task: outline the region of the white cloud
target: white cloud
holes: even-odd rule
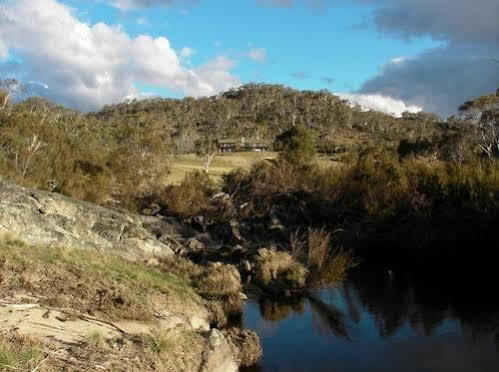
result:
[[[0,62],[8,57],[8,48],[6,44],[0,39]]]
[[[147,25],[149,24],[147,19],[143,17],[141,17],[136,20],[137,24],[142,25]]]
[[[255,49],[251,49],[248,53],[248,57],[253,60],[261,63],[266,61],[267,57],[266,49],[264,48],[253,48]]]
[[[436,48],[409,59],[389,63],[381,70],[379,74],[364,83],[359,93],[370,94],[379,94],[393,97],[413,105],[424,107],[425,111],[430,111],[446,116],[455,113],[458,106],[467,100],[495,92],[499,82],[499,64],[493,62],[492,55],[499,55],[499,47],[491,45],[484,46],[455,44],[451,44]]]
[[[36,85],[48,90],[49,89],[48,85],[45,84],[41,82],[34,81],[30,81],[29,80],[28,85]]]
[[[401,56],[402,57],[396,57],[390,60],[390,63],[397,64],[399,64],[404,62],[409,58],[405,57]]]
[[[43,81],[50,89],[51,99],[85,110],[96,109],[105,104],[121,101],[126,97],[141,95],[133,84],[142,84],[172,89],[194,96],[215,94],[222,90],[239,85],[239,81],[230,72],[234,66],[234,62],[224,57],[220,57],[209,63],[193,68],[187,68],[182,65],[177,54],[166,37],[153,38],[144,34],[133,39],[120,27],[99,23],[91,25],[78,20],[70,8],[54,0],[8,0],[0,6],[0,52],[13,50],[22,62],[0,64],[0,76],[15,75],[25,81]]]
[[[110,1],[109,4],[121,10],[126,11],[134,9],[138,7],[138,4],[133,0],[113,0],[115,1]]]
[[[179,53],[181,57],[187,58],[195,54],[196,54],[196,52],[195,50],[191,48],[186,46],[181,49]]]
[[[367,111],[370,110],[378,111],[390,114],[396,117],[401,117],[402,112],[407,112],[416,113],[422,111],[422,107],[407,104],[401,100],[396,99],[378,94],[364,94],[342,93],[333,93],[340,97],[347,100],[353,104],[359,105],[362,109]]]
[[[410,58],[398,58],[391,61],[377,75],[365,82],[360,92],[366,94],[376,93],[390,96],[416,106],[423,106],[425,110],[447,115],[455,113],[458,106],[469,99],[494,92],[499,83],[499,66],[492,60],[499,55],[499,23],[496,18],[499,13],[499,0],[417,0],[377,0],[378,5],[373,11],[371,19],[381,32],[393,34],[408,38],[426,36],[443,41],[439,47],[431,49]],[[372,0],[355,0],[364,3],[375,2]]]

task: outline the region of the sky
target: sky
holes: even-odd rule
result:
[[[315,90],[325,89],[369,108],[399,114],[404,111],[426,110],[444,116],[454,113],[458,105],[471,98],[494,92],[499,84],[499,29],[499,0],[171,0],[0,0],[0,78],[17,78],[37,92],[58,102],[84,111],[99,110],[103,105],[120,102],[126,99],[160,96],[181,98],[187,96],[210,96],[250,82],[281,84],[295,88]]]

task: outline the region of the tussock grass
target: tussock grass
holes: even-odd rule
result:
[[[44,355],[42,345],[36,341],[27,337],[24,337],[12,335],[9,336],[5,335],[0,335],[0,370],[21,370],[28,371],[33,370],[42,359]]]
[[[175,345],[175,340],[171,335],[166,332],[154,332],[149,336],[148,341],[148,346],[154,353],[161,354],[166,353],[172,350]]]
[[[308,274],[308,270],[293,258],[289,253],[285,252],[262,248],[259,252],[256,265],[256,279],[262,286],[283,286],[283,288],[305,288],[306,280]]]
[[[323,228],[319,229],[315,229],[309,228],[308,233],[308,266],[310,269],[320,271],[328,258],[330,252],[330,248],[331,234]]]
[[[194,289],[199,294],[208,301],[207,305],[213,316],[212,321],[220,327],[226,325],[229,316],[242,313],[243,303],[240,294],[242,290],[242,286],[240,274],[234,266],[217,263],[213,263],[205,267],[195,264],[189,260],[179,257],[174,258],[165,258],[162,263],[161,268],[181,277],[189,283]]]
[[[139,348],[138,350],[141,354],[136,357],[144,360],[141,365],[137,370],[154,370],[170,372],[181,371],[191,371],[200,370],[203,360],[203,353],[205,346],[205,340],[201,334],[181,326],[178,326],[171,329],[158,331],[148,335],[142,335],[137,341]]]
[[[86,339],[88,343],[94,346],[99,346],[103,344],[105,340],[103,333],[98,330],[92,330],[87,334]]]

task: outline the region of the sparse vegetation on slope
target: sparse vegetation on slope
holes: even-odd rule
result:
[[[109,254],[68,248],[30,245],[5,235],[0,241],[0,291],[2,298],[0,305],[2,316],[16,310],[17,314],[25,314],[12,324],[8,316],[0,326],[0,368],[7,366],[14,369],[32,369],[42,362],[44,371],[69,370],[95,370],[99,365],[114,370],[137,370],[188,371],[201,369],[206,360],[203,354],[208,348],[212,353],[219,344],[210,346],[209,325],[224,325],[227,321],[226,311],[231,296],[240,296],[241,284],[239,274],[235,268],[220,264],[215,266],[203,267],[181,258],[172,259],[149,264],[129,261]],[[231,311],[241,311],[233,305]],[[27,338],[27,333],[35,338]]]

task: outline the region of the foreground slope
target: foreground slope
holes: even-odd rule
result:
[[[51,193],[27,189],[2,180],[0,184],[0,337],[0,368],[27,370],[92,370],[100,369],[130,371],[160,370],[169,371],[237,371],[239,362],[237,346],[231,341],[231,335],[236,334],[238,342],[248,334],[258,343],[256,336],[241,330],[223,332],[210,326],[224,326],[228,319],[220,300],[227,296],[239,297],[241,289],[240,275],[231,266],[217,265],[202,267],[174,255],[166,240],[162,243],[144,227],[139,216],[111,210]]]

